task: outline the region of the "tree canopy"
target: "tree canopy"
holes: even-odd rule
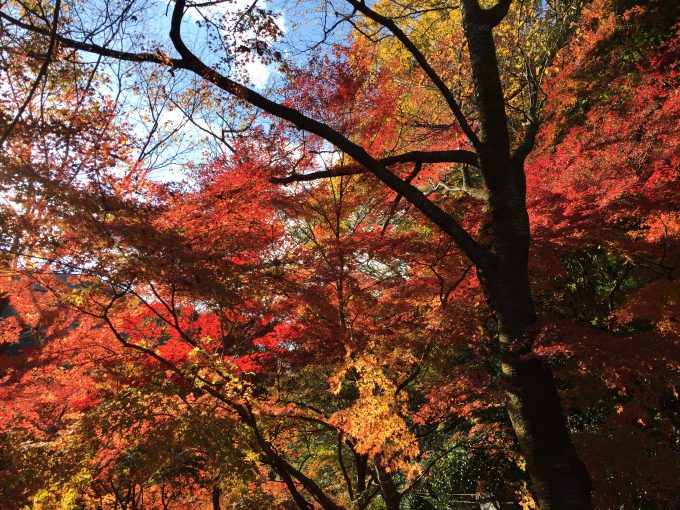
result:
[[[680,285],[680,211],[677,206],[680,126],[678,6],[663,0],[507,0],[302,2],[6,0],[0,3],[0,393],[0,508],[54,509],[446,509],[479,507],[540,509],[666,509],[680,505]]]

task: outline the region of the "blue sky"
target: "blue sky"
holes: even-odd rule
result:
[[[206,149],[210,147],[204,130],[220,131],[220,124],[215,111],[203,111],[195,117],[202,130],[188,122],[184,114],[169,102],[157,106],[155,111],[150,110],[145,98],[131,90],[125,90],[123,108],[128,111],[127,120],[134,126],[134,132],[142,138],[146,137],[150,126],[157,120],[161,127],[156,138],[161,139],[165,133],[177,130],[173,142],[167,144],[166,154],[168,160],[175,159],[174,164],[165,164],[161,159],[155,162],[159,168],[152,173],[155,179],[166,181],[181,180],[183,164],[188,161],[197,162],[207,158]],[[185,41],[205,62],[220,68],[220,72],[232,72],[241,81],[270,96],[281,77],[275,65],[266,65],[260,58],[250,62],[238,58],[231,71],[219,62],[224,53],[211,51],[209,34],[222,36],[230,46],[238,45],[244,38],[225,25],[219,30],[206,28],[205,18],[215,21],[225,16],[231,17],[252,5],[252,0],[226,0],[213,5],[189,9],[185,15],[182,30]],[[319,3],[282,0],[265,1],[258,0],[256,6],[273,10],[277,14],[276,23],[284,35],[280,41],[271,41],[272,46],[283,54],[284,58],[299,63],[305,59],[307,55],[304,50],[319,39],[323,32],[321,28],[322,17],[318,10]],[[142,0],[136,4],[139,9],[139,24],[119,39],[119,45],[136,51],[154,49],[161,46],[169,54],[173,53],[168,34],[173,3],[156,0]],[[190,85],[191,75],[177,73],[174,77],[165,70],[157,69],[153,77],[175,96]],[[349,27],[343,23],[334,34],[334,41],[346,41]],[[116,94],[129,85],[123,81],[120,88],[115,80],[109,93]],[[120,63],[113,62],[109,72],[113,75],[120,70]],[[96,18],[96,8],[83,16]],[[317,51],[327,51],[329,45],[322,45]],[[147,67],[146,71],[152,71],[154,67]],[[95,3],[86,2],[89,8]]]

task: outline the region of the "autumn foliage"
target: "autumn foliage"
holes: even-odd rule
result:
[[[159,133],[141,134],[109,74],[86,66],[81,55],[58,43],[41,94],[29,93],[49,32],[20,39],[3,16],[0,129],[13,125],[0,154],[0,508],[126,509],[217,508],[429,509],[458,508],[450,495],[479,495],[524,508],[537,508],[525,461],[506,411],[498,327],[479,272],[454,241],[397,194],[320,138],[270,115],[257,116],[236,100],[228,114],[245,118],[222,154],[207,151],[184,165],[180,183],[158,179],[144,155]],[[680,329],[679,94],[680,27],[677,6],[662,0],[565,2],[545,14],[531,2],[514,2],[495,34],[514,147],[529,124],[541,122],[524,167],[531,236],[529,275],[540,320],[532,326],[536,344],[528,356],[547,361],[553,369],[574,445],[593,482],[593,508],[665,509],[680,506]],[[467,150],[466,133],[393,37],[380,38],[374,21],[361,16],[355,23],[365,36],[351,36],[325,50],[313,48],[309,62],[283,59],[262,41],[283,36],[264,8],[250,13],[265,33],[243,30],[259,42],[252,51],[281,68],[277,93],[283,106],[301,110],[384,160],[411,151]],[[455,217],[484,247],[492,241],[489,194],[476,161],[465,163],[395,161],[391,170]],[[466,114],[476,106],[460,9],[438,10],[433,2],[418,2],[422,12],[409,21],[409,32],[437,71],[455,86]],[[379,1],[386,15],[399,16],[399,6]],[[323,179],[295,179],[324,171]],[[212,97],[202,87],[195,97]]]

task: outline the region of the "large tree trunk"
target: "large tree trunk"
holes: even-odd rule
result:
[[[546,361],[537,357],[532,353],[535,317],[526,272],[517,267],[508,279],[514,283],[504,289],[496,288],[490,294],[490,299],[497,315],[502,356],[502,370],[506,396],[506,405],[513,428],[526,461],[527,471],[533,484],[533,492],[541,510],[591,509],[591,486],[588,474],[571,441],[551,368]]]
[[[504,357],[502,368],[505,381],[507,398],[506,405],[513,427],[526,461],[527,469],[533,485],[533,491],[541,509],[590,509],[591,487],[589,478],[585,467],[578,457],[569,436],[551,369],[544,361],[529,357],[525,358],[515,353],[506,353]]]
[[[506,386],[507,409],[522,452],[525,457],[535,496],[541,510],[570,509],[589,509],[591,496],[589,477],[572,444],[551,369],[548,364],[532,356],[533,335],[531,329],[536,317],[528,275],[528,257],[530,238],[529,220],[526,205],[526,188],[523,161],[513,158],[502,85],[500,79],[493,35],[493,16],[480,8],[476,0],[462,0],[463,26],[468,44],[479,116],[479,143],[477,148],[481,170],[488,188],[493,238],[489,260],[483,267],[478,265],[479,276],[497,320],[501,346],[503,375]]]
[[[378,455],[375,460],[375,465],[376,473],[382,497],[385,504],[386,510],[400,510],[401,495],[398,491],[390,474],[382,465],[380,456]]]
[[[220,498],[221,492],[219,488],[220,487],[214,486],[212,490],[212,500],[213,510],[221,510],[220,502]]]

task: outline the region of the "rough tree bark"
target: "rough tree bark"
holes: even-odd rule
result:
[[[529,220],[526,205],[526,190],[523,160],[512,156],[505,105],[492,30],[496,20],[493,12],[481,9],[476,0],[462,0],[463,26],[468,43],[475,90],[477,98],[481,131],[478,151],[480,166],[488,187],[493,231],[492,247],[487,267],[478,267],[481,281],[497,320],[502,356],[502,370],[507,398],[506,404],[510,419],[526,461],[536,497],[541,509],[587,509],[591,507],[591,489],[588,474],[571,441],[550,365],[532,355],[532,325],[537,321],[528,275],[528,256],[530,240]],[[497,6],[509,6],[510,1],[501,1]]]

